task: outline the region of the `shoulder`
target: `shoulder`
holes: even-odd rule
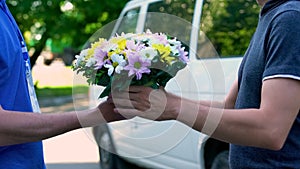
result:
[[[265,62],[266,66],[264,73],[263,78],[276,77],[297,77],[299,80],[300,74],[300,66],[299,68],[300,60],[300,1],[290,1],[280,6],[275,11],[274,9],[273,17],[267,29],[267,38],[265,47],[266,53],[266,58]]]
[[[300,1],[291,1],[287,3],[280,6],[275,12],[270,22],[269,29],[270,27],[271,31],[278,33],[279,32],[286,34],[289,34],[298,37],[300,36],[300,11]]]
[[[300,8],[300,1],[298,0],[291,0],[285,3],[281,6],[279,7],[285,9],[298,10],[299,12]]]
[[[288,2],[283,4],[277,8],[278,9],[273,12],[275,12],[274,15],[273,20],[277,20],[284,19],[289,20],[294,19],[295,22],[299,20],[300,14],[300,1],[290,1]]]
[[[287,2],[282,4],[269,11],[269,12],[262,16],[261,16],[259,25],[261,25],[262,29],[268,36],[276,31],[276,35],[278,32],[289,33],[293,33],[291,32],[287,32],[288,30],[292,30],[299,31],[300,33],[300,1],[289,1]]]

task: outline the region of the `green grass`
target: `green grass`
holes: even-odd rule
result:
[[[36,93],[38,98],[48,97],[52,97],[67,96],[72,95],[74,90],[74,93],[79,94],[87,94],[88,92],[88,86],[63,86],[61,87],[50,87],[36,88]]]

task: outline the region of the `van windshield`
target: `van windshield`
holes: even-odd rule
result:
[[[121,19],[122,19],[117,30],[116,29],[116,33],[120,34],[124,32],[124,33],[135,32],[136,32],[136,30],[138,19],[138,14],[140,11],[140,7],[136,7],[138,8],[129,9],[131,10],[127,11]]]

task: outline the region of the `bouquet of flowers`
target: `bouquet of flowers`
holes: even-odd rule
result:
[[[148,29],[146,32],[137,34],[129,33],[114,36],[108,40],[101,38],[97,42],[92,43],[90,47],[81,51],[80,54],[75,56],[76,60],[72,67],[74,71],[81,72],[86,77],[89,84],[104,86],[105,88],[99,97],[101,98],[109,95],[112,90],[124,90],[130,85],[143,85],[156,89],[160,86],[164,87],[171,78],[175,76],[177,72],[185,67],[188,61],[188,53],[182,43],[175,38],[162,33],[151,33]]]

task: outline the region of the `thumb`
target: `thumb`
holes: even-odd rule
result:
[[[161,86],[158,88],[163,91],[165,94],[166,92],[165,87]]]

